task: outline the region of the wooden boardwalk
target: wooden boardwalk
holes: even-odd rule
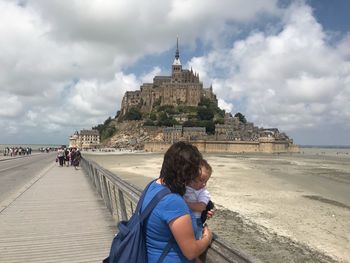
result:
[[[100,262],[108,254],[110,245],[115,232],[115,224],[103,201],[89,183],[88,179],[81,170],[76,170],[72,167],[59,167],[55,165],[39,176],[23,189],[4,206],[0,210],[0,262],[8,263],[15,262],[61,262]]]

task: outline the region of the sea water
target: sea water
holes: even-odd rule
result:
[[[300,148],[300,152],[301,154],[318,155],[337,156],[348,157],[350,158],[350,146],[301,146]]]

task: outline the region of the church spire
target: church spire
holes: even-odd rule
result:
[[[178,42],[178,38],[177,36],[176,50],[175,58],[178,60],[179,58],[179,53]]]
[[[173,64],[174,65],[181,65],[181,63],[179,57],[179,49],[178,42],[178,38],[177,36],[176,49],[175,58]]]

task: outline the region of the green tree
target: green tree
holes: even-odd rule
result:
[[[106,119],[103,124],[99,124],[91,129],[97,129],[98,130],[100,135],[101,141],[105,140],[113,136],[117,130],[116,129],[112,121],[114,120],[110,117]]]
[[[245,124],[246,122],[247,124],[247,121],[245,117],[242,113],[239,112],[235,114],[234,117],[238,117],[240,121],[241,122]]]
[[[224,118],[225,114],[225,110],[221,110],[219,107],[217,113],[216,111],[217,115],[218,116],[220,117],[218,118]]]
[[[200,106],[202,107],[198,107],[198,111],[197,114],[199,119],[202,120],[212,120],[214,116],[214,112],[212,111],[213,110],[204,106]]]
[[[155,112],[151,112],[149,118],[150,116],[150,120],[154,121],[157,120],[157,114]]]
[[[158,124],[158,126],[171,126],[176,125],[179,123],[173,118],[168,116],[167,113],[163,112],[162,111],[159,115]]]
[[[157,110],[159,112],[165,112],[169,114],[175,114],[176,112],[176,111],[173,105],[162,105],[164,106],[159,106]]]
[[[215,120],[215,124],[224,124],[224,118],[218,117],[220,118],[218,118]]]
[[[137,107],[131,107],[125,115],[124,118],[126,120],[140,120],[142,119],[142,115],[140,111]]]
[[[190,106],[181,105],[177,106],[177,111],[180,113],[197,113],[197,107],[193,106]]]
[[[108,124],[112,121],[111,117],[108,117],[104,122],[105,123],[102,125],[108,126],[106,125],[110,125]]]
[[[211,120],[202,120],[204,121],[200,121],[199,124],[200,127],[204,127],[206,128],[206,132],[209,134],[214,134],[215,132],[215,123]]]
[[[199,122],[196,120],[191,119],[191,120],[186,121],[183,123],[183,127],[197,127],[199,126]]]
[[[215,108],[215,104],[208,98],[204,97],[202,97],[198,105],[199,106],[204,106],[208,108],[212,107],[214,106]]]
[[[116,130],[117,129],[113,126],[107,126],[109,127],[104,127],[106,128],[102,131],[101,135],[101,139],[102,141],[107,139],[111,137],[115,134]]]

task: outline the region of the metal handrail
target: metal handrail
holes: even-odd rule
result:
[[[94,186],[101,196],[116,222],[129,219],[135,210],[137,203],[143,190],[130,183],[123,180],[113,173],[102,167],[94,161],[84,158],[82,158],[82,168]],[[250,256],[238,249],[231,247],[218,237],[217,237],[206,252],[204,256],[205,262],[210,263],[261,263],[261,261]]]

